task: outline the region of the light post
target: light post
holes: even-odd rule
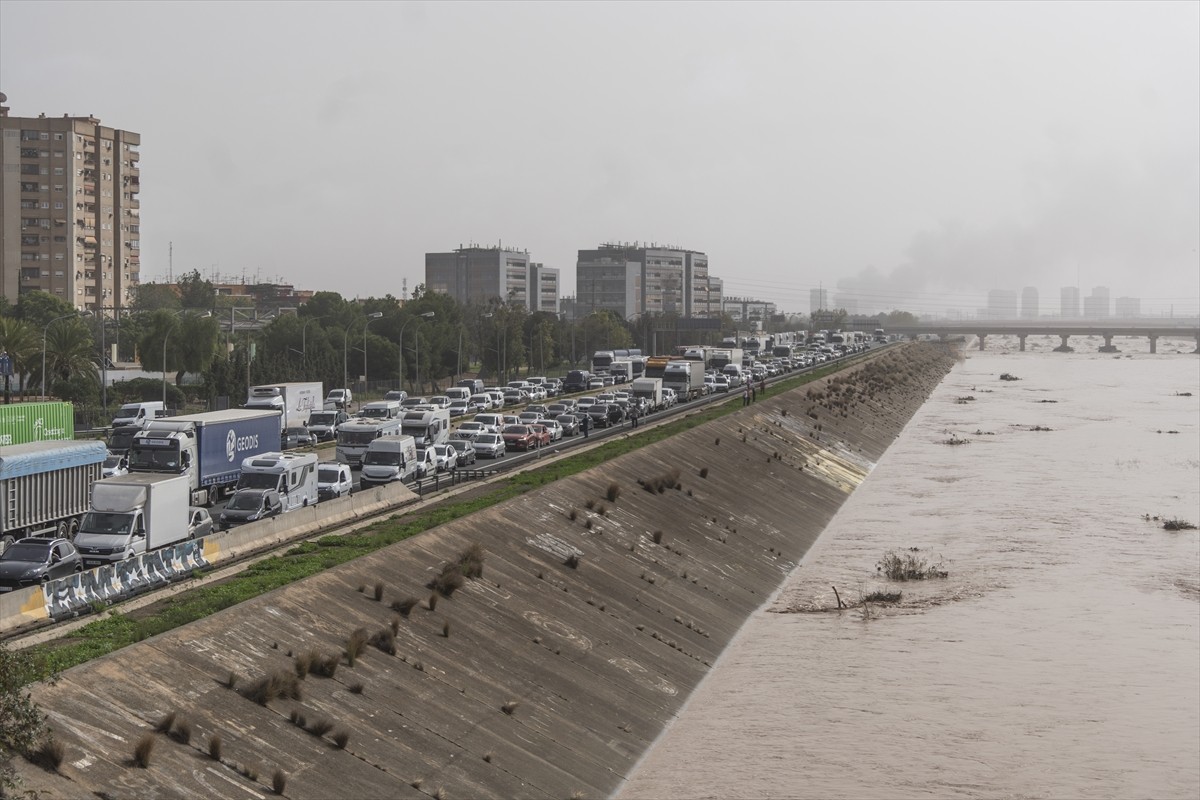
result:
[[[166,407],[167,385],[166,352],[169,335],[174,327],[174,322],[179,317],[173,317],[164,334],[161,366],[163,371],[162,384],[162,399],[164,410]],[[211,311],[206,311],[198,316],[197,318],[208,318],[212,316]]]
[[[364,324],[363,342],[363,392],[366,393],[367,387],[367,332],[370,321],[383,317],[383,312],[372,312],[367,318]]]
[[[418,318],[432,318],[436,315],[434,311],[428,311],[412,316],[405,320],[401,327],[398,338],[399,350],[399,362],[398,366],[399,388],[403,390],[404,381],[403,336],[406,325]],[[419,349],[416,354],[418,356],[417,363],[417,378],[419,378]]]
[[[43,333],[42,361],[41,392],[41,399],[45,400],[46,396],[46,362],[47,340],[48,328],[56,322],[67,318],[91,315],[90,311],[75,312],[57,317],[51,320],[44,326]]]
[[[322,316],[313,317],[306,320],[302,328],[302,361],[306,362],[306,331],[308,326],[311,322],[326,318],[323,314]]]
[[[357,318],[346,325],[343,329],[343,388],[348,388],[348,342],[349,328],[356,324]],[[375,312],[367,316],[368,321],[382,316],[382,312]],[[365,337],[366,331],[364,327],[364,372],[365,370]]]

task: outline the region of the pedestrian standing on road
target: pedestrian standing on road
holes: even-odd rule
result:
[[[749,406],[751,398],[750,394],[751,392],[750,384],[748,383],[744,386],[743,397],[743,407]]]
[[[766,388],[765,377],[760,380],[760,384],[759,391],[764,398],[766,394]]]
[[[636,428],[638,425],[638,413],[636,408],[631,408],[630,413],[631,428]]]
[[[749,390],[750,394],[750,398],[751,402],[755,402],[757,399],[757,391],[751,382]]]
[[[582,419],[581,424],[582,429],[584,437],[588,439],[590,427],[590,417],[585,414]]]

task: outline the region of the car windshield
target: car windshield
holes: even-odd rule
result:
[[[387,451],[372,451],[368,450],[363,459],[364,465],[399,466],[402,462],[402,454],[397,452]]]
[[[248,472],[243,472],[239,479],[237,489],[277,489],[281,476],[276,474]]]
[[[11,562],[42,563],[46,562],[51,548],[50,543],[16,543],[9,547],[0,557],[0,561]]]
[[[338,482],[341,478],[341,470],[337,468],[320,468],[318,471],[318,481],[322,483],[331,483]]]
[[[114,468],[120,465],[123,457],[121,456],[108,456],[104,462],[104,468]]]
[[[527,427],[523,425],[508,425],[503,429],[503,433],[506,434],[523,435],[529,432]]]
[[[378,432],[374,429],[363,431],[346,430],[345,428],[339,428],[338,437],[338,443],[346,445],[366,445],[378,437]]]
[[[81,529],[92,533],[122,535],[129,534],[132,515],[121,513],[91,511],[85,515],[81,524]]]
[[[451,442],[450,447],[456,451],[465,451],[470,444],[470,443],[465,440],[456,440]]]
[[[389,409],[385,407],[366,407],[361,410],[360,415],[365,418],[387,418],[389,415]]]
[[[227,509],[249,511],[261,508],[263,495],[258,492],[252,491],[250,492],[239,492],[235,493],[227,505]]]
[[[496,444],[499,437],[495,434],[488,433],[482,434],[476,439],[476,445],[485,444]]]
[[[336,416],[333,412],[313,412],[310,416],[310,425],[330,425],[334,423]]]

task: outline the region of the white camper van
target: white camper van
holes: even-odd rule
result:
[[[278,491],[283,504],[283,513],[316,504],[318,500],[317,485],[317,469],[318,457],[316,453],[289,453],[270,452],[244,459],[237,489],[268,489]]]

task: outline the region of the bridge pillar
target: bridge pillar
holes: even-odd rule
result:
[[[1059,347],[1054,348],[1054,352],[1073,352],[1073,350],[1068,344],[1070,336],[1069,334],[1060,334],[1061,343]]]
[[[977,334],[978,338],[978,349],[982,352],[985,348],[986,338],[986,334],[981,333]]]
[[[1017,338],[1019,338],[1019,352],[1026,352],[1026,335],[1021,335]]]
[[[1149,337],[1150,345],[1150,354],[1156,354],[1157,350],[1157,344],[1158,336],[1152,335]]]

